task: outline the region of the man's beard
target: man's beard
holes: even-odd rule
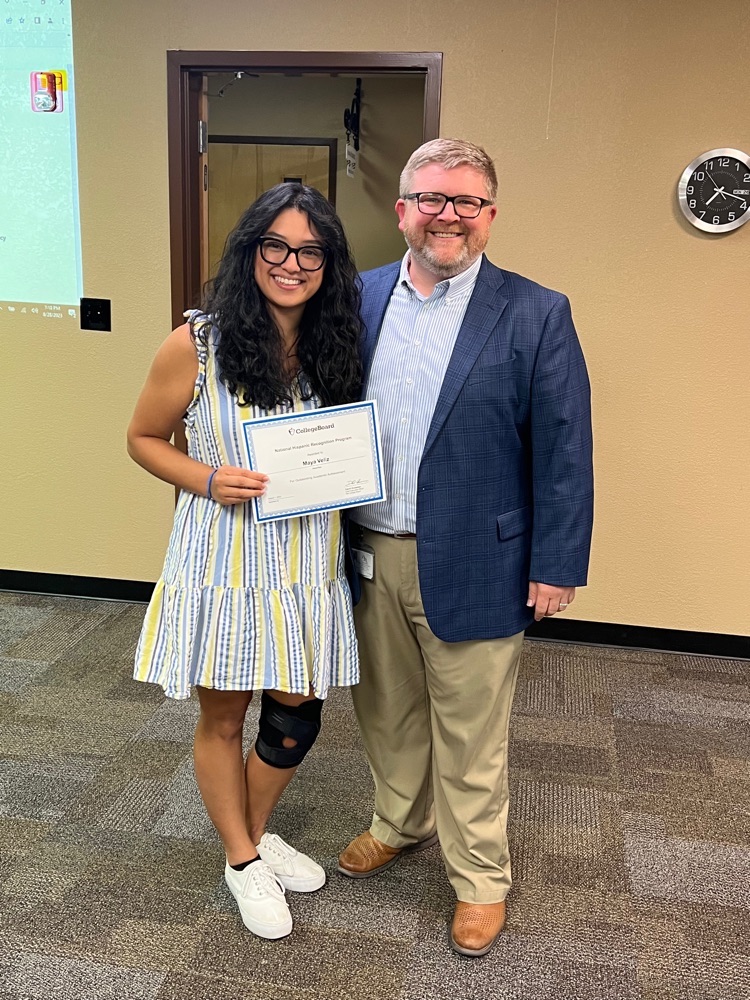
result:
[[[474,231],[462,234],[465,238],[458,253],[446,260],[438,253],[436,248],[428,244],[428,237],[423,229],[413,229],[407,226],[403,229],[403,234],[412,256],[422,267],[443,279],[452,277],[464,271],[482,254],[487,242],[487,234]]]

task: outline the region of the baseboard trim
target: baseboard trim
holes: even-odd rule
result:
[[[750,660],[750,636],[678,630],[614,623],[596,622],[563,618],[545,619],[532,625],[525,634],[528,638],[537,640],[641,649]]]
[[[0,570],[0,591],[9,591],[45,595],[140,603],[148,603],[155,584],[150,582],[27,572],[20,571]]]
[[[587,645],[632,648],[750,660],[750,636],[666,629],[615,623],[595,622],[560,617],[541,621],[532,625],[527,631],[527,637],[535,640]],[[0,570],[0,591],[138,603],[148,603],[155,585],[150,582]]]

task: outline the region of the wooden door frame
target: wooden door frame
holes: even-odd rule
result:
[[[442,52],[285,52],[168,50],[167,55],[167,123],[172,317],[175,327],[183,322],[183,310],[197,303],[201,292],[200,271],[200,168],[198,148],[198,128],[202,75],[208,73],[246,72],[341,73],[357,75],[404,74],[415,73],[425,76],[423,141],[438,137],[442,70]]]
[[[304,137],[245,135],[209,135],[208,143],[229,143],[263,145],[308,146],[315,146],[328,149],[328,200],[335,206],[337,183],[338,138],[334,137]]]

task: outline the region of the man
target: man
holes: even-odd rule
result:
[[[370,829],[356,838],[338,858],[341,873],[360,879],[387,869],[404,854],[440,841],[447,873],[457,898],[450,943],[459,954],[485,955],[503,928],[511,874],[506,829],[508,809],[507,747],[509,718],[524,630],[532,622],[567,608],[586,578],[592,521],[591,438],[588,377],[566,297],[492,265],[483,255],[496,212],[497,178],[488,154],[468,142],[444,139],[425,143],[410,158],[402,174],[396,212],[409,249],[403,260],[363,275],[366,397],[378,400],[389,500],[354,511],[351,541],[363,588],[356,614],[362,665],[362,682],[353,689],[354,704],[375,783],[375,811]]]

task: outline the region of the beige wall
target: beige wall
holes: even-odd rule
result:
[[[383,0],[376,4],[319,0],[314,9],[264,0],[165,0],[102,6],[100,0],[79,0],[74,4],[85,291],[113,299],[113,334],[38,335],[23,341],[4,339],[3,434],[7,442],[1,500],[5,530],[0,563],[9,569],[152,580],[159,572],[171,519],[172,491],[128,463],[123,444],[125,427],[151,355],[169,328],[165,49],[437,49],[445,53],[441,132],[482,142],[497,160],[502,188],[490,257],[569,293],[594,382],[598,500],[591,582],[574,606],[579,618],[731,633],[750,633],[747,593],[750,534],[748,526],[750,391],[750,225],[724,237],[701,235],[678,216],[673,192],[681,170],[696,154],[722,144],[750,149],[746,94],[740,83],[750,55],[748,32],[724,30],[715,45],[717,27],[744,23],[746,0],[665,0],[660,4],[616,0],[497,0],[456,5],[448,0]],[[120,80],[116,96],[101,81]]]
[[[264,135],[338,138],[336,207],[343,221],[360,270],[374,267],[400,256],[406,250],[403,238],[394,224],[395,216],[387,210],[397,199],[400,169],[410,153],[423,139],[424,76],[362,76],[361,147],[358,167],[352,178],[346,176],[345,137],[342,112],[351,105],[356,81],[354,77],[307,76],[290,78],[278,76],[245,77],[226,89],[222,98],[209,98],[209,134],[214,135]],[[233,77],[218,74],[210,78],[209,94],[214,94]]]

